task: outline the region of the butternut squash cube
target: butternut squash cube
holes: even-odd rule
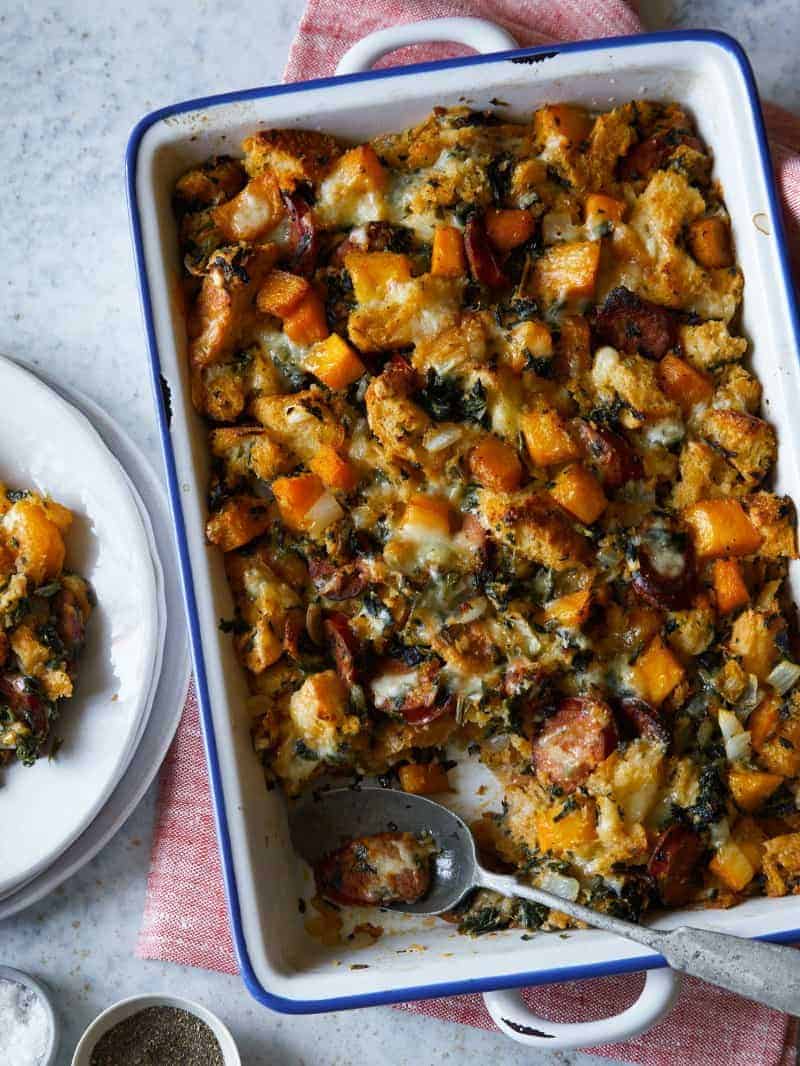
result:
[[[756,810],[776,791],[783,779],[779,775],[766,772],[738,769],[729,771],[728,780],[729,789],[739,808],[750,813]]]
[[[520,373],[528,367],[532,359],[540,360],[552,358],[554,351],[553,339],[549,329],[544,323],[538,320],[529,320],[516,324],[511,331],[511,347],[509,363],[513,370]]]
[[[790,704],[788,714],[783,716],[781,710],[781,698],[775,693],[767,697],[751,715],[747,722],[751,735],[751,745],[758,754],[759,762],[769,773],[787,777],[793,777],[800,773],[800,714],[793,698]]]
[[[699,403],[708,401],[713,393],[713,384],[710,378],[673,354],[667,354],[661,361],[658,368],[658,379],[662,390],[686,412]]]
[[[586,197],[585,206],[585,218],[588,228],[595,233],[607,223],[622,222],[627,208],[626,202],[603,194],[592,193]]]
[[[440,762],[432,762],[421,764],[410,763],[399,767],[398,775],[401,788],[408,793],[420,795],[436,794],[450,791],[450,786],[446,771]]]
[[[767,744],[777,733],[780,720],[780,699],[776,693],[769,693],[759,704],[749,717],[747,723],[751,736],[751,746],[757,753],[761,753]]]
[[[779,656],[777,640],[786,625],[780,616],[752,609],[748,609],[738,615],[733,624],[727,650],[739,658],[742,666],[748,674],[755,674],[759,680],[765,680]]]
[[[589,587],[563,596],[547,604],[542,613],[543,624],[554,623],[558,628],[577,629],[587,620],[591,609],[592,599],[592,591]]]
[[[331,445],[322,445],[310,461],[309,465],[311,470],[320,477],[324,485],[330,488],[346,492],[352,491],[358,483],[358,478],[352,463],[342,456]]]
[[[697,220],[690,225],[688,239],[691,252],[699,264],[707,269],[720,269],[732,266],[734,261],[732,251],[729,224],[719,216]]]
[[[448,537],[452,531],[453,512],[449,503],[445,498],[421,494],[417,494],[408,501],[401,524],[407,529],[410,527],[417,531],[442,537]]]
[[[636,661],[633,671],[636,685],[642,698],[656,707],[660,706],[678,684],[684,679],[685,671],[681,664],[658,634],[651,641]]]
[[[529,240],[535,230],[536,222],[530,211],[526,209],[504,209],[488,208],[485,214],[485,225],[488,238],[494,247],[502,252],[508,252]]]
[[[531,409],[520,416],[520,426],[528,452],[533,462],[540,466],[547,466],[579,458],[580,450],[570,434],[563,420],[557,411],[551,408]]]
[[[256,300],[256,305],[259,311],[284,319],[298,306],[301,301],[310,291],[310,283],[305,279],[289,272],[275,269],[270,272],[258,293]]]
[[[459,228],[452,226],[437,226],[434,232],[430,273],[436,276],[449,277],[461,277],[466,275],[467,265],[463,235]]]
[[[599,483],[592,473],[582,463],[575,463],[560,471],[556,478],[551,495],[562,507],[586,525],[590,525],[598,519],[605,509],[608,502]]]
[[[284,524],[290,529],[296,532],[304,531],[306,527],[305,519],[308,511],[324,492],[324,487],[320,478],[312,472],[291,477],[282,477],[275,480],[271,486]]]
[[[325,309],[321,299],[314,290],[310,289],[296,307],[284,320],[284,332],[294,343],[306,347],[325,339],[329,334]]]
[[[566,104],[547,105],[534,113],[534,129],[538,140],[546,145],[553,141],[566,148],[578,146],[587,138],[592,127],[592,119],[583,108]]]
[[[755,875],[756,871],[744,852],[733,839],[729,839],[726,843],[721,846],[712,859],[709,865],[710,871],[718,877],[730,888],[736,892],[742,891],[750,882]]]
[[[367,192],[383,190],[386,186],[388,178],[387,172],[374,150],[368,143],[351,149],[342,155],[328,175],[346,183],[352,191]]]
[[[749,593],[742,574],[741,566],[736,559],[717,559],[713,565],[713,585],[716,597],[716,603],[717,611],[721,614],[728,614],[747,604],[749,600]]]
[[[592,841],[596,838],[596,809],[594,803],[586,803],[564,813],[564,803],[557,803],[546,810],[537,811],[534,817],[538,849],[544,852],[562,853]]]
[[[586,300],[594,294],[600,258],[600,243],[595,241],[586,241],[557,244],[548,247],[542,256],[534,261],[529,287],[529,294],[546,306]]]
[[[350,252],[345,257],[345,266],[351,276],[355,295],[358,303],[363,304],[383,299],[390,284],[411,280],[411,261],[405,254],[385,252]]]
[[[523,472],[522,465],[515,449],[497,437],[487,436],[476,445],[469,454],[468,463],[471,475],[482,485],[497,491],[512,492],[520,486]]]
[[[738,501],[734,499],[701,500],[684,511],[684,518],[691,530],[696,554],[701,558],[739,557],[749,555],[757,551],[761,544],[762,538]]]
[[[344,389],[362,376],[367,369],[352,347],[339,335],[334,333],[314,344],[305,361],[305,368],[331,389],[336,390]]]

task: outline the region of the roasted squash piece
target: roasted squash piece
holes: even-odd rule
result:
[[[325,309],[321,299],[314,290],[310,290],[284,320],[284,332],[295,343],[302,346],[309,346],[325,339],[329,334]]]
[[[598,519],[608,505],[603,489],[592,473],[581,463],[573,463],[558,473],[551,494],[554,499],[566,510],[584,524],[590,525]]]
[[[364,374],[367,369],[352,347],[340,336],[334,333],[315,344],[305,360],[306,369],[330,388],[334,390],[345,389]]]
[[[450,791],[450,786],[446,771],[440,762],[431,761],[427,763],[408,763],[400,767],[398,771],[398,776],[401,788],[406,792],[413,794],[424,795],[437,794]]]
[[[766,772],[743,769],[730,770],[728,777],[728,786],[738,807],[744,811],[751,813],[758,809],[776,790],[784,779],[779,775]]]
[[[471,450],[468,461],[471,475],[482,485],[500,491],[511,492],[519,488],[522,479],[523,469],[516,450],[506,443],[493,436],[487,436]]]
[[[687,413],[696,404],[708,401],[713,393],[713,383],[708,377],[673,354],[669,353],[659,363],[658,377],[662,390]]]
[[[735,559],[717,559],[713,566],[713,585],[716,598],[716,606],[719,613],[727,614],[732,612],[749,603],[749,592],[743,577],[740,563]]]
[[[537,847],[543,852],[550,852],[560,855],[582,845],[590,843],[597,838],[596,825],[596,808],[593,802],[582,802],[571,809],[562,802],[555,803],[546,810],[538,811],[535,816],[536,838]]]
[[[293,311],[310,291],[310,286],[307,280],[289,272],[275,269],[271,271],[258,293],[256,300],[256,305],[259,311],[284,319]]]
[[[310,461],[310,469],[317,475],[327,487],[347,492],[352,491],[358,483],[358,477],[352,463],[341,456],[331,445],[323,445]]]
[[[636,685],[643,699],[657,707],[661,705],[673,690],[684,678],[685,672],[681,664],[660,636],[655,636],[636,661],[633,671]]]
[[[531,461],[540,466],[546,466],[564,462],[580,457],[580,449],[572,437],[564,421],[555,409],[544,407],[524,412],[520,417],[520,427]]]
[[[293,531],[302,531],[306,528],[308,511],[323,493],[324,487],[320,478],[316,474],[311,473],[288,477],[282,477],[273,482],[272,489],[283,521]]]
[[[701,558],[737,557],[750,555],[760,549],[762,538],[739,502],[733,499],[703,500],[685,509],[683,516],[691,531],[696,554]]]
[[[437,226],[434,232],[431,263],[431,273],[436,276],[453,277],[464,277],[467,272],[467,262],[462,231],[453,226]]]
[[[555,244],[545,250],[544,254],[534,261],[529,287],[530,295],[539,300],[545,307],[588,299],[594,294],[600,258],[600,244],[594,241]]]
[[[503,209],[489,208],[485,214],[484,220],[487,236],[494,247],[501,252],[507,252],[525,243],[532,236],[536,226],[536,222],[531,212],[525,209]]]
[[[705,269],[722,269],[734,265],[729,224],[722,218],[716,216],[697,220],[689,226],[688,243],[694,257]]]

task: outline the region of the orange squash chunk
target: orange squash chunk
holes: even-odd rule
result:
[[[263,313],[273,315],[282,319],[286,317],[298,306],[301,301],[310,291],[310,284],[306,279],[286,271],[276,270],[271,271],[258,293],[256,303],[258,310]]]
[[[537,845],[540,851],[561,853],[592,841],[596,838],[596,812],[594,804],[585,803],[562,815],[563,804],[555,804],[550,808],[536,812],[534,819],[536,829]]]
[[[545,106],[534,113],[534,127],[538,138],[544,142],[558,138],[565,147],[573,147],[579,145],[587,138],[592,127],[592,120],[588,113],[580,107],[564,104]]]
[[[718,877],[731,889],[735,892],[739,892],[747,886],[757,872],[744,852],[734,840],[730,839],[720,847],[709,864],[709,870]]]
[[[319,476],[322,481],[327,487],[347,492],[352,491],[358,483],[358,478],[355,470],[350,462],[339,454],[331,445],[322,445],[309,464],[312,471]]]
[[[435,762],[421,764],[407,764],[400,767],[398,771],[399,781],[402,789],[408,793],[422,795],[435,794],[450,791],[450,786],[446,771],[441,763]]]
[[[592,473],[580,463],[575,463],[560,471],[551,492],[552,497],[566,510],[586,525],[591,525],[604,511],[608,502],[599,483]]]
[[[776,791],[783,779],[780,775],[759,771],[738,769],[730,771],[728,778],[729,788],[738,806],[749,813],[754,811],[759,807]]]
[[[348,252],[345,257],[345,266],[351,276],[356,300],[361,304],[381,299],[385,296],[388,285],[395,282],[409,281],[411,277],[411,261],[406,255],[390,252]]]
[[[762,538],[739,502],[733,499],[716,499],[701,501],[684,510],[684,518],[691,530],[696,554],[701,558],[716,558],[745,556],[756,552],[761,545]]]
[[[635,682],[642,697],[657,708],[683,679],[685,672],[681,664],[660,636],[655,636],[636,661],[634,668]]]
[[[367,192],[385,189],[388,178],[387,172],[374,150],[368,143],[356,147],[344,153],[334,165],[330,175],[345,181],[354,191]]]
[[[535,229],[535,219],[528,209],[502,209],[488,208],[485,215],[485,228],[490,241],[500,252],[507,252],[526,242],[532,235]]]
[[[728,614],[747,604],[749,600],[749,593],[743,578],[740,563],[735,559],[717,559],[713,565],[713,585],[716,597],[716,603],[717,611],[721,614]]]
[[[305,367],[328,387],[335,390],[345,389],[365,373],[366,368],[350,344],[335,332],[314,345],[305,362]]]
[[[719,269],[733,266],[733,255],[731,245],[730,229],[726,221],[718,217],[697,220],[690,225],[688,239],[691,252],[699,264],[707,269]]]
[[[659,383],[663,391],[685,411],[689,411],[695,404],[709,400],[713,393],[713,384],[710,378],[673,354],[667,354],[661,361],[658,368]]]
[[[437,226],[434,232],[431,263],[431,274],[446,277],[461,277],[466,275],[467,265],[463,235],[457,227],[451,226]]]
[[[407,504],[403,519],[403,525],[441,536],[449,536],[452,530],[452,523],[453,513],[449,502],[441,497],[419,494],[412,497]]]
[[[324,487],[320,478],[314,472],[290,477],[282,477],[275,480],[271,486],[283,521],[287,527],[297,532],[305,530],[305,515],[324,492]]]
[[[559,627],[570,629],[577,629],[588,619],[591,608],[592,600],[592,591],[589,587],[563,596],[547,604],[542,613],[542,619],[543,623],[553,622]]]
[[[329,334],[325,309],[321,299],[312,288],[303,298],[297,306],[284,321],[284,331],[291,340],[299,345],[308,346],[325,339]]]
[[[586,299],[594,294],[600,258],[600,241],[584,241],[558,244],[551,246],[534,262],[529,285],[530,295],[547,305]]]
[[[531,410],[523,413],[520,419],[520,426],[527,449],[533,462],[542,467],[579,458],[580,450],[568,431],[559,413],[553,409],[547,408],[542,410]]]
[[[591,226],[596,226],[606,221],[619,222],[623,220],[627,205],[624,201],[603,194],[593,193],[586,196],[585,207],[586,222]]]
[[[497,491],[512,492],[521,484],[523,469],[516,450],[506,443],[493,436],[487,436],[470,451],[468,462],[471,475],[482,485]]]

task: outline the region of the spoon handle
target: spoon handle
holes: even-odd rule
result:
[[[540,903],[586,923],[648,946],[663,955],[670,967],[781,1011],[800,1016],[800,955],[795,948],[707,930],[683,927],[668,931],[657,930],[616,918],[534,887],[522,884],[514,877],[495,874],[480,868],[480,885],[508,896],[514,895]]]

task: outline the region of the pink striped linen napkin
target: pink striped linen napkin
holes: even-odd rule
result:
[[[238,969],[230,934],[195,692],[191,689],[183,718],[162,773],[144,915],[136,955],[233,973]],[[343,5],[340,0],[310,0],[289,57],[284,80],[293,81],[331,74],[344,51],[368,32],[405,21],[459,15],[483,17],[505,26],[522,45],[641,32],[642,26],[633,6],[618,0],[416,0],[412,6],[400,0],[375,0],[359,5]],[[787,1066],[795,1061],[796,1025],[783,1015],[694,980],[687,980],[675,1011],[654,1029],[625,1045],[608,1045],[593,1049],[596,1054],[648,1066],[674,1066],[675,1062],[702,1063],[711,1066]],[[642,981],[637,975],[533,988],[524,994],[538,1014],[561,1021],[597,1018],[619,1012],[633,1000]],[[795,267],[800,272],[800,119],[772,104],[765,111]],[[426,1014],[438,1019],[490,1029],[494,1025],[477,995],[402,1004],[398,1009]],[[416,62],[467,52],[455,45],[410,46],[384,58],[378,65]]]

